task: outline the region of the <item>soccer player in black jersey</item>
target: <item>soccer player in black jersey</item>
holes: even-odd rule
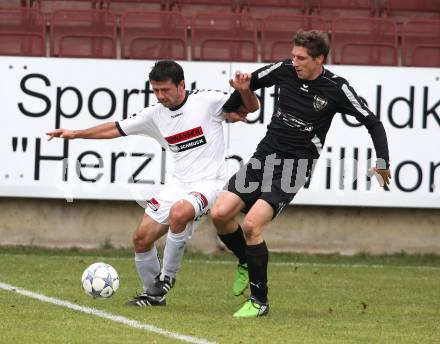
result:
[[[226,191],[222,192],[212,208],[211,217],[223,242],[240,260],[242,266],[248,268],[251,297],[233,316],[238,317],[255,317],[266,315],[269,309],[267,280],[268,250],[263,237],[264,227],[288,204],[310,176],[314,163],[319,156],[332,120],[336,113],[344,113],[353,116],[366,127],[370,134],[376,151],[377,160],[375,171],[384,184],[388,185],[390,179],[388,145],[385,131],[381,122],[368,108],[345,79],[334,74],[323,66],[329,51],[328,37],[322,31],[298,31],[293,40],[292,59],[283,61],[266,66],[250,74],[239,74],[243,82],[231,85],[236,89],[222,108],[225,113],[236,111],[241,101],[245,103],[250,90],[254,90],[275,85],[279,86],[279,97],[276,110],[272,118],[265,136],[258,145],[256,150],[250,161],[229,180]],[[241,210],[246,214],[241,228],[235,217]]]

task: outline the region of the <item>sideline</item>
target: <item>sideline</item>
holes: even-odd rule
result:
[[[359,264],[337,263],[320,263],[298,262],[273,262],[269,261],[269,266],[315,267],[320,268],[371,268],[375,269],[394,268],[399,269],[422,270],[434,270],[432,271],[440,270],[440,266],[403,265],[385,264]],[[107,259],[116,260],[120,260],[133,259],[129,257],[95,256],[79,255],[65,255],[49,254],[45,255],[39,254],[27,254],[1,253],[0,251],[0,256],[5,256],[12,257],[16,256],[23,257],[29,257],[33,256],[38,257],[43,257],[53,258],[62,257],[78,259],[86,259],[92,257],[101,261],[106,261]],[[235,265],[237,261],[231,260],[217,260],[195,259],[185,259],[184,257],[183,263],[200,263],[226,265],[228,264]]]
[[[20,294],[41,301],[64,307],[76,311],[92,315],[126,325],[134,328],[151,332],[188,343],[197,344],[216,344],[204,339],[168,331],[152,325],[146,324],[121,316],[116,315],[93,308],[82,306],[66,301],[47,296],[23,289],[22,288],[0,282],[0,289]]]
[[[398,269],[431,270],[440,270],[440,266],[436,266],[398,265],[365,264],[327,263],[315,263],[293,262],[269,262],[269,266],[305,267],[328,268],[371,268],[375,269],[394,268]],[[195,263],[200,262],[210,264],[217,264],[221,265],[228,264],[234,265],[237,263],[233,261],[215,260],[193,260],[189,259],[182,262]]]

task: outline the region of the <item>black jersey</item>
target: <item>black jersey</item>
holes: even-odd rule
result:
[[[298,77],[291,60],[285,60],[259,69],[252,73],[250,89],[254,90],[275,85],[279,86],[279,95],[277,105],[277,109],[273,115],[266,134],[258,146],[256,155],[265,156],[274,153],[282,157],[307,158],[318,158],[335,113],[342,113],[353,116],[361,123],[366,126],[372,138],[378,159],[378,168],[385,168],[383,161],[388,168],[388,146],[385,131],[381,122],[368,108],[345,79],[334,74],[326,69],[316,80],[303,80]],[[222,108],[226,112],[235,111],[241,102],[239,94],[236,90]]]

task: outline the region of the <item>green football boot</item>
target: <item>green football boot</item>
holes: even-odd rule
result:
[[[253,318],[267,315],[269,311],[269,305],[268,303],[264,304],[259,302],[252,297],[250,299],[246,301],[238,311],[233,314],[234,317],[243,318]]]
[[[238,264],[234,279],[232,290],[234,296],[238,296],[243,294],[243,293],[246,289],[248,287],[249,281],[248,267],[247,264]]]

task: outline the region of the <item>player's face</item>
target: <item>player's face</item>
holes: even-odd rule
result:
[[[168,108],[173,108],[179,106],[183,101],[185,97],[185,86],[184,81],[181,81],[177,87],[171,80],[162,81],[158,81],[150,80],[151,85],[155,95],[160,103],[164,106]]]
[[[291,53],[293,65],[296,71],[299,78],[306,80],[313,80],[317,78],[322,72],[322,67],[324,58],[323,55],[315,58],[309,55],[306,48],[301,46],[294,46]]]

